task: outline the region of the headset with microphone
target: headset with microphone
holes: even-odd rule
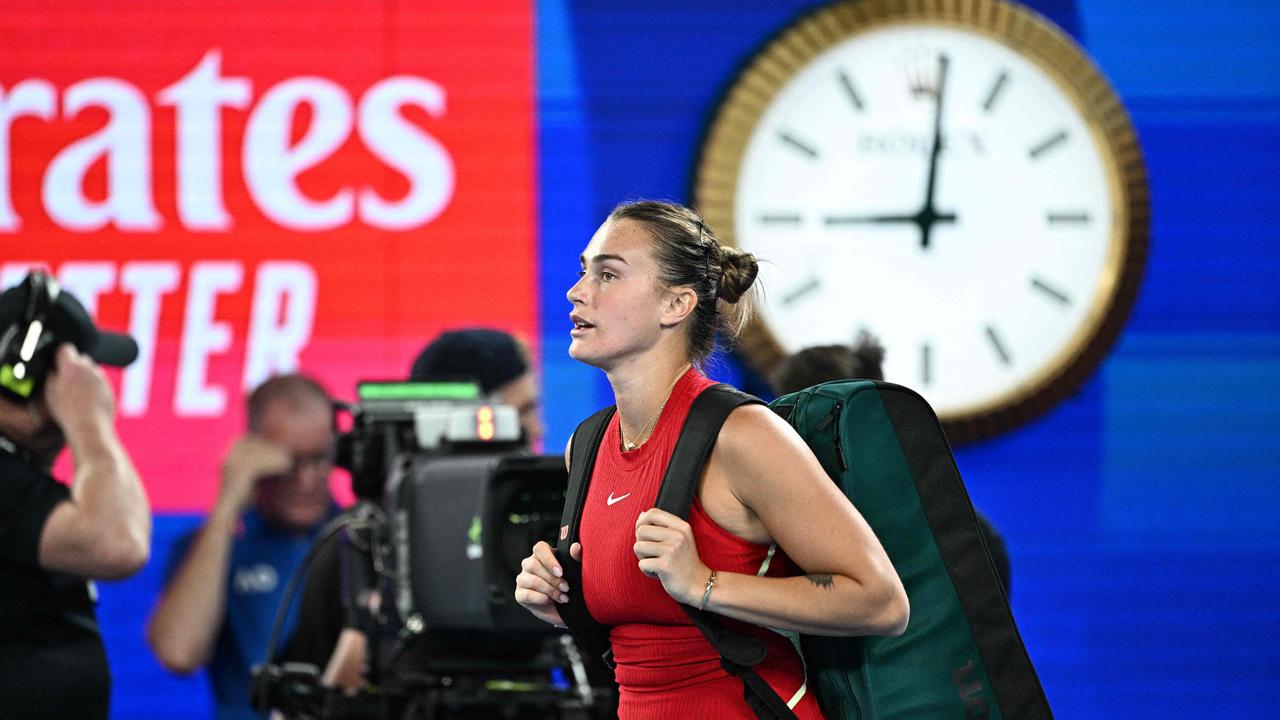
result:
[[[0,336],[0,393],[12,400],[22,403],[38,396],[52,363],[55,344],[49,321],[50,310],[56,302],[61,290],[57,282],[42,271],[32,271],[23,283],[27,291],[24,311],[17,321],[4,328]]]

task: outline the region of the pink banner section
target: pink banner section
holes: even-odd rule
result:
[[[272,373],[301,370],[317,376],[336,396],[349,399],[359,378],[403,378],[415,352],[441,329],[478,324],[504,328],[536,343],[535,130],[532,9],[529,2],[443,1],[420,5],[368,1],[343,4],[343,13],[309,3],[199,2],[0,4],[0,202],[0,286],[13,285],[33,266],[47,267],[105,326],[131,331],[142,352],[132,367],[112,374],[118,392],[121,430],[158,511],[203,510],[215,497],[219,457],[242,428],[244,393]]]

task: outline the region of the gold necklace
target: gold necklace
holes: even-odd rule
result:
[[[676,380],[669,386],[666,397],[657,411],[642,428],[640,432],[636,437],[636,442],[631,442],[627,438],[620,419],[619,425],[619,429],[624,451],[627,452],[633,451],[639,447],[639,444],[644,442],[647,438],[647,433],[661,414],[666,404],[669,400],[675,385],[688,369],[687,367],[676,376]]]
[[[639,443],[644,441],[646,433],[665,407],[666,401],[664,400],[658,411],[654,414],[642,429],[637,437],[637,442],[631,442],[627,440],[625,431],[622,428],[621,422],[619,425],[620,432],[622,439],[624,450],[628,452],[637,449]]]

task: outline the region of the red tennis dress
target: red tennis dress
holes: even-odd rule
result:
[[[583,594],[593,618],[612,627],[611,639],[620,691],[620,720],[690,720],[704,718],[755,720],[743,697],[743,683],[722,670],[717,652],[656,580],[641,573],[633,549],[636,518],[653,506],[678,436],[695,397],[714,383],[691,368],[676,384],[649,440],[632,452],[622,453],[618,415],[614,416],[606,430],[597,458],[580,527],[583,556]],[[803,665],[790,640],[774,631],[722,617],[726,626],[764,640],[768,656],[756,669],[785,702],[800,696],[792,710],[803,720],[823,718],[812,693],[805,692]],[[770,548],[735,536],[712,521],[695,498],[689,520],[700,557],[705,564],[721,572],[757,574]],[[797,574],[792,562],[778,549],[764,574],[771,577]]]

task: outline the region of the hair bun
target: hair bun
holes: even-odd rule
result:
[[[721,268],[721,274],[718,288],[717,297],[731,304],[736,303],[750,289],[757,276],[759,268],[755,257],[750,253],[732,247],[722,246],[719,249]]]
[[[864,368],[881,368],[887,351],[876,336],[865,330],[861,330],[850,348],[861,362]],[[874,379],[880,379],[864,373],[863,377],[868,377]]]

